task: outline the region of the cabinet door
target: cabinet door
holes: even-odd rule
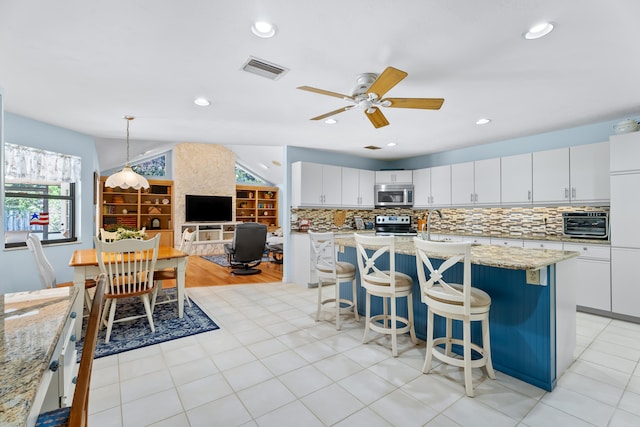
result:
[[[342,167],[341,198],[342,207],[355,207],[359,206],[360,189],[359,191],[360,172],[358,169]]]
[[[450,165],[440,166],[431,168],[431,206],[447,206],[451,205],[451,170]]]
[[[469,205],[474,203],[474,198],[475,194],[474,187],[474,162],[468,162],[451,165],[451,201],[452,205]]]
[[[429,168],[425,168],[419,169],[413,171],[414,199],[414,207],[426,207],[430,206],[431,192],[430,183],[430,179],[431,173]]]
[[[569,148],[562,148],[562,149],[534,152],[532,156],[533,160],[533,203],[548,203],[569,202]]]
[[[340,207],[342,202],[342,168],[337,166],[323,165],[322,168],[322,182],[323,206],[331,206]]]
[[[299,162],[292,165],[292,190],[295,194],[292,195],[292,202],[297,202],[293,206],[317,206],[322,205],[323,165],[303,162]]]
[[[512,204],[530,204],[532,200],[532,160],[531,153],[504,157],[501,158],[501,203],[507,205]]]
[[[640,185],[640,174],[625,174],[623,175],[613,175],[610,177],[611,189],[610,227],[611,243],[612,246],[635,248],[640,248],[640,228],[638,225],[638,205],[637,196]]]
[[[359,183],[360,203],[360,207],[373,208],[374,206],[374,195],[375,175],[374,171],[368,170],[359,170]]]
[[[570,147],[570,168],[571,202],[587,202],[602,201],[606,202],[610,199],[609,170],[609,142],[599,143]]]
[[[485,160],[477,161],[474,164],[474,191],[475,195],[474,200],[476,204],[500,204],[500,179],[501,173],[500,158],[494,158]]]
[[[634,132],[620,135],[614,135],[610,137],[610,172],[640,171],[640,132]]]
[[[640,250],[634,249],[611,248],[611,307],[613,313],[626,315],[640,317],[640,284],[640,277],[637,271],[637,266],[640,265]]]
[[[407,183],[412,184],[412,171],[408,170],[393,170],[391,171],[375,171],[375,182],[378,184],[388,184],[390,183],[394,184]]]

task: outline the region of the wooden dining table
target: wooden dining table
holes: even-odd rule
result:
[[[184,307],[186,263],[188,254],[172,247],[168,246],[159,246],[155,270],[171,268],[175,268],[177,271],[176,288],[177,290],[178,314],[179,319],[183,317]],[[74,251],[69,266],[74,268],[73,284],[81,290],[78,294],[78,298],[82,300],[80,306],[84,306],[84,287],[86,278],[93,278],[100,273],[100,270],[97,258],[96,249],[83,249]],[[76,334],[81,335],[82,322],[78,322]]]

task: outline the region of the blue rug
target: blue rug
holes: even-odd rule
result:
[[[218,329],[218,325],[212,320],[192,300],[192,308],[185,301],[183,318],[178,318],[178,308],[176,302],[156,305],[153,316],[155,333],[151,333],[150,327],[146,317],[120,323],[114,323],[109,343],[105,343],[106,327],[100,329],[94,358],[99,358],[172,340]],[[144,307],[140,297],[119,299],[116,310],[116,318],[139,314],[144,315]],[[160,302],[167,297],[175,299],[175,289],[166,289],[163,295],[158,297]],[[80,361],[84,337],[77,343],[78,353],[77,360]],[[84,317],[83,333],[86,329],[87,317]]]
[[[229,267],[230,266],[228,262],[227,257],[226,255],[215,255],[207,256],[201,255],[202,258],[221,266],[225,267]],[[270,262],[271,258],[267,256],[263,256],[261,262]]]

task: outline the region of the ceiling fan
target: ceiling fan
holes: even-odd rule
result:
[[[353,103],[353,104],[310,119],[311,120],[321,120],[342,112],[357,108],[362,110],[376,129],[390,124],[379,107],[424,109],[433,110],[439,110],[444,102],[444,98],[381,98],[387,92],[407,76],[407,72],[391,67],[387,67],[382,74],[368,73],[361,74],[356,77],[356,85],[349,95],[342,94],[308,86],[301,86],[297,88],[303,90],[340,98]]]

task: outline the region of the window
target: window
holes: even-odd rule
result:
[[[137,163],[131,165],[132,170],[137,173],[146,177],[164,177],[166,173],[166,155],[163,154],[154,158]]]
[[[237,164],[235,166],[236,183],[247,184],[266,184],[266,182],[252,173]]]
[[[5,148],[5,177],[4,200],[5,248],[25,246],[24,238],[26,230],[37,234],[43,244],[73,241],[77,240],[75,222],[76,200],[76,185],[80,176],[80,157],[72,156],[6,143]],[[17,239],[10,236],[23,236]]]

